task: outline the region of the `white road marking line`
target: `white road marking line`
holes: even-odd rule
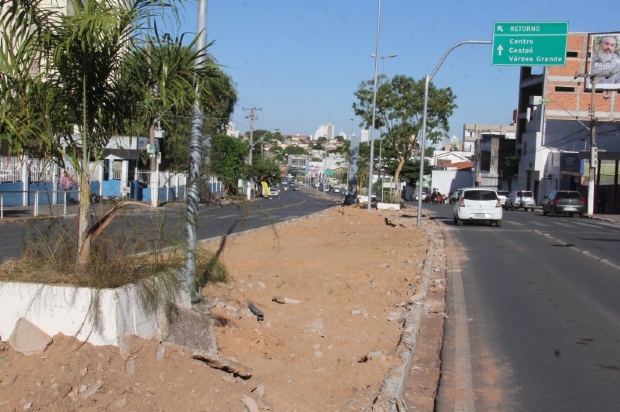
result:
[[[574,222],[575,224],[584,226],[589,227],[597,228],[600,226],[584,223],[578,222]]]
[[[518,222],[506,220],[503,222],[519,226],[524,226],[524,224]]]
[[[573,226],[568,224],[557,222],[553,221],[555,222],[550,222],[553,224],[565,227],[571,227]]]
[[[533,221],[529,223],[539,226],[546,227],[550,226],[548,224],[544,224],[539,222]]]

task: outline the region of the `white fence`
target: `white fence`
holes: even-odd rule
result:
[[[53,181],[54,163],[49,159],[30,159],[26,157],[19,157],[15,156],[7,157],[0,156],[0,182],[14,182],[21,181],[24,167],[27,167],[30,180],[34,182],[45,181]]]
[[[8,157],[4,156],[0,156],[0,183],[23,181],[24,167],[27,167],[29,182],[50,182],[58,179],[58,177],[54,178],[54,162],[50,159],[31,159],[27,157],[13,156]],[[159,171],[159,188],[177,186],[185,186],[187,181],[187,176],[183,173],[176,173],[165,171]],[[151,170],[136,170],[134,171],[135,179],[144,183],[150,184]],[[111,172],[110,180],[123,180],[123,169],[114,167]],[[93,173],[91,180],[98,181],[97,177],[98,173]],[[77,178],[76,174],[68,164],[69,172]],[[91,164],[91,170],[96,170],[95,164]]]

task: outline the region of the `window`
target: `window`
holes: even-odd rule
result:
[[[559,192],[558,193],[558,198],[567,199],[578,199],[582,198],[581,194],[579,192],[573,191],[561,191]]]
[[[560,86],[556,86],[555,89],[556,92],[568,92],[573,93],[575,90],[575,88],[573,87]]]
[[[567,57],[571,57],[575,58],[578,57],[578,52],[576,51],[567,51],[566,56]]]
[[[497,200],[497,195],[495,191],[487,190],[469,190],[464,192],[463,198],[467,200],[474,200],[478,201],[485,200]]]

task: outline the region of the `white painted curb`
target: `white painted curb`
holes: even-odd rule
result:
[[[104,289],[97,292],[96,289],[10,282],[2,282],[0,286],[0,335],[5,341],[10,336],[19,318],[25,318],[51,336],[61,333],[68,336],[73,336],[83,342],[88,342],[96,346],[107,345],[119,346],[124,336],[135,335],[148,340],[162,335],[163,314],[149,314],[142,309],[138,289],[134,284],[114,289]],[[99,292],[99,301],[101,330],[95,329],[91,307],[95,294]],[[182,306],[190,306],[189,299],[180,298]]]

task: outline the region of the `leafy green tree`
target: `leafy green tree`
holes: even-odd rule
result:
[[[213,85],[203,80],[212,76],[213,62],[195,68],[194,60],[205,55],[205,50],[192,51],[194,41],[184,49],[181,37],[170,42],[171,36],[159,33],[154,22],[158,20],[175,20],[181,0],[158,2],[145,0],[69,0],[73,13],[67,14],[60,8],[49,8],[46,0],[0,0],[0,7],[3,11],[3,32],[0,62],[0,129],[4,136],[10,133],[12,147],[30,149],[24,142],[33,138],[41,151],[54,155],[59,151],[69,161],[80,177],[80,205],[78,221],[78,268],[83,271],[90,262],[90,246],[93,233],[90,220],[90,161],[101,161],[104,148],[114,135],[131,135],[133,120],[142,118],[142,124],[149,126],[162,107],[190,108],[193,102],[204,95],[214,102],[218,97]],[[162,50],[162,58],[156,58],[157,50]],[[15,95],[25,98],[19,102]],[[154,47],[144,47],[146,42]]]
[[[237,183],[239,179],[245,178],[246,167],[244,160],[248,153],[248,147],[242,140],[223,134],[212,136],[212,141],[210,149],[210,173],[218,178],[224,185],[226,192],[232,194],[237,194]]]
[[[417,186],[419,181],[420,163],[419,159],[410,160],[412,159],[406,161],[401,170],[400,179],[408,182],[410,186]],[[386,170],[389,174],[393,175],[398,167],[398,161],[394,160],[387,163]],[[425,158],[424,165],[424,169],[428,174],[431,169],[431,164],[427,158]]]
[[[324,136],[322,136],[317,139],[317,142],[321,144],[325,144],[327,142],[327,138]]]
[[[271,158],[258,158],[253,163],[248,172],[248,177],[257,182],[266,182],[270,186],[277,184],[281,181],[281,173],[280,164],[275,160]]]
[[[289,155],[301,155],[306,154],[306,150],[302,147],[293,145],[289,145],[284,149],[283,153]]]
[[[418,145],[418,139],[421,135],[423,115],[425,80],[418,80],[402,75],[398,75],[390,79],[381,78],[377,91],[375,118],[375,127],[380,130],[385,149],[391,147],[395,151],[398,161],[398,166],[394,172],[395,181],[399,181],[399,176],[404,165]],[[450,88],[439,89],[430,83],[427,115],[426,134],[429,141],[436,142],[447,136],[448,122],[449,117],[457,106],[454,102],[456,97]],[[362,118],[362,125],[367,128],[372,127],[374,81],[363,81],[355,93],[358,101],[352,104],[356,115]]]

